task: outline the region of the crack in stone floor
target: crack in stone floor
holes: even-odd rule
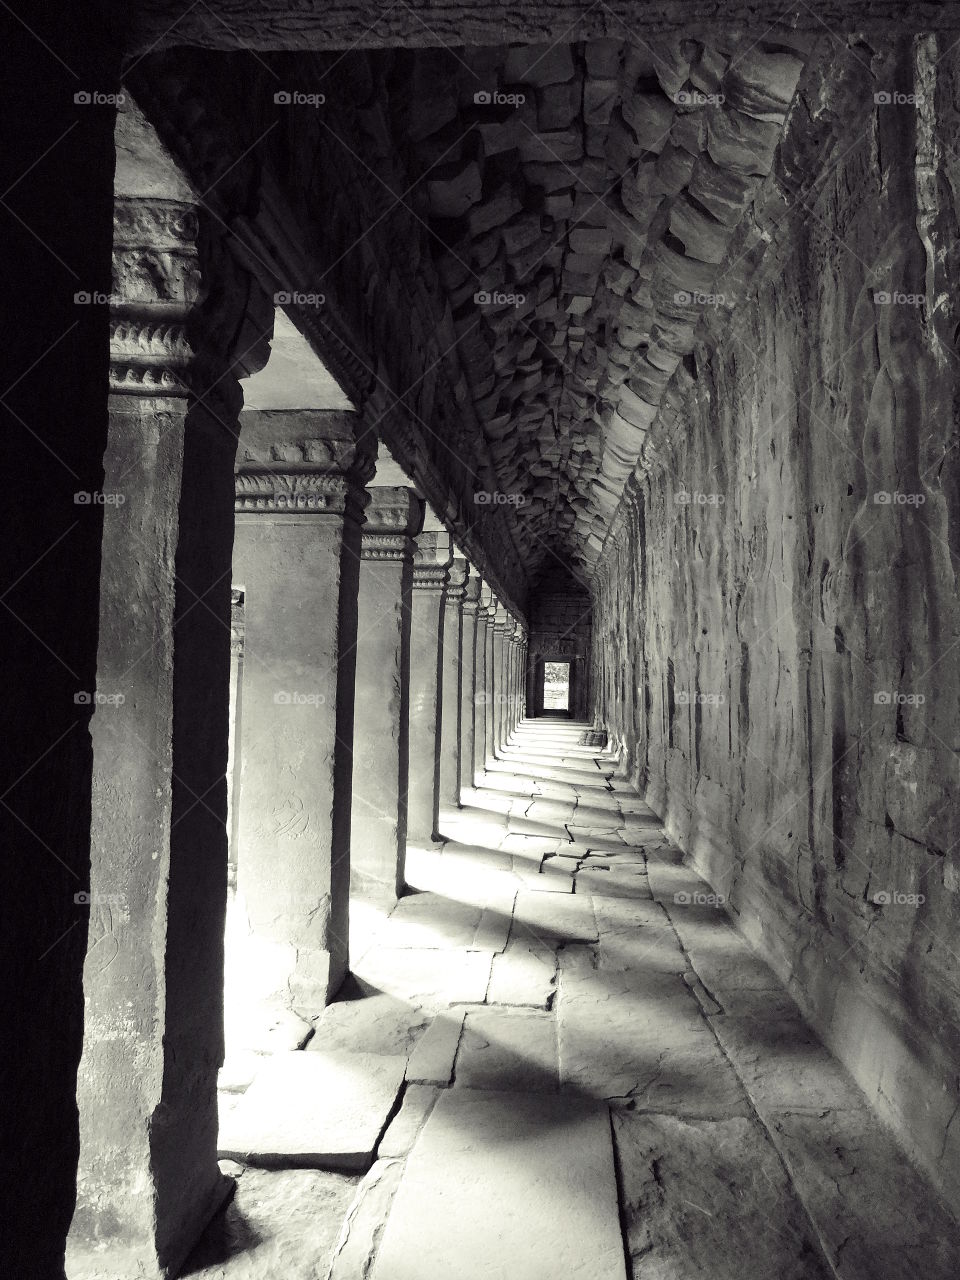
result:
[[[442,813],[440,844],[408,850],[409,894],[388,910],[355,903],[351,925],[352,976],[344,996],[320,1014],[305,1045],[296,1021],[280,1033],[277,1052],[229,1057],[221,1077],[223,1168],[237,1178],[236,1198],[212,1224],[181,1274],[205,1280],[506,1280],[576,1277],[592,1280],[751,1280],[776,1276],[791,1280],[945,1280],[956,1275],[958,1227],[847,1075],[810,1030],[780,982],[735,929],[708,885],[690,869],[642,798],[617,779],[615,758],[600,747],[580,745],[590,726],[547,720],[524,722],[461,808]]]

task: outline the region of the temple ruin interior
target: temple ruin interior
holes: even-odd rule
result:
[[[97,0],[89,4],[2,2],[4,345],[0,400],[8,481],[2,554],[4,948],[0,1278],[23,1280],[957,1280],[960,1254],[960,3],[704,0]]]

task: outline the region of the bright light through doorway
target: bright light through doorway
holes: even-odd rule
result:
[[[544,699],[543,704],[544,710],[569,711],[570,662],[545,662],[544,667]]]

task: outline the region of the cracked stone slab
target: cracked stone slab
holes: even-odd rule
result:
[[[760,1126],[745,1116],[717,1121],[684,1119],[662,1115],[636,1115],[619,1112],[612,1117],[624,1202],[627,1243],[637,1276],[647,1280],[677,1280],[681,1277],[708,1276],[713,1280],[752,1280],[756,1277],[776,1277],[780,1280],[833,1280],[818,1241],[771,1142]]]
[[[432,1011],[463,1003],[482,1003],[485,998],[493,955],[489,952],[446,949],[441,956],[433,949],[399,949],[375,948],[364,956],[355,968],[355,976],[366,986],[410,1001]]]
[[[711,1019],[711,1024],[761,1117],[782,1110],[820,1112],[827,1109],[860,1109],[864,1103],[863,1095],[846,1072],[810,1028],[800,1019],[769,1020],[719,1015]]]
[[[637,973],[591,970],[581,963],[571,965],[563,952],[557,1009],[562,1089],[586,1092],[640,1108],[696,1116],[746,1114],[750,1105],[738,1077],[722,1053],[692,994],[678,974],[652,973],[639,979]]]
[[[509,1012],[497,1009],[486,1009],[467,1012],[455,1066],[455,1085],[464,1088],[514,1091],[555,1092],[558,1086],[558,1068],[556,1022],[551,1014]]]
[[[626,1280],[609,1120],[606,1106],[566,1098],[454,1088],[443,1093],[408,1158],[370,1280],[488,1280],[502,1276],[544,1280]]]
[[[271,1056],[238,1102],[222,1116],[218,1143],[220,1156],[267,1167],[307,1167],[346,1170],[366,1170],[403,1083],[405,1059],[372,1054],[293,1052]]]
[[[452,900],[444,896],[428,892],[421,892],[402,897],[378,931],[375,944],[386,947],[421,948],[472,948],[483,911],[477,905]]]
[[[532,942],[553,947],[560,944],[597,941],[598,933],[589,897],[557,894],[541,894],[522,890],[517,896],[511,938],[523,942]]]
[[[407,1066],[406,1075],[409,1082],[445,1086],[449,1084],[452,1077],[455,1059],[462,1032],[464,1012],[462,1010],[439,1013],[413,1053]]]
[[[591,893],[597,896],[651,900],[652,895],[645,875],[597,867],[592,867],[588,865],[580,868],[574,875],[577,893]]]
[[[867,1107],[821,1115],[778,1113],[773,1117],[772,1135],[797,1188],[813,1218],[838,1274],[845,1280],[954,1280],[960,1255],[960,1226],[933,1194],[928,1180],[915,1170],[883,1122]]]
[[[367,1275],[380,1240],[403,1172],[403,1162],[398,1159],[380,1159],[371,1168],[358,1187],[355,1198],[348,1211],[335,1247],[329,1274],[318,1272],[326,1280],[356,1280]]]
[[[440,1095],[440,1086],[428,1084],[408,1083],[404,1090],[400,1109],[387,1128],[377,1150],[378,1160],[405,1157],[412,1147],[418,1134]]]
[[[262,1280],[266,1276],[282,1277],[286,1280],[315,1280],[328,1274],[339,1233],[357,1188],[357,1176],[311,1170],[263,1170],[232,1166],[229,1171],[237,1180],[236,1192],[229,1203],[210,1222],[179,1274],[192,1280]]]
[[[492,1004],[546,1008],[555,993],[557,962],[555,950],[531,941],[510,941],[503,954],[494,957],[487,1001]]]
[[[349,1051],[408,1056],[428,1027],[431,1016],[409,1002],[383,993],[378,993],[356,999],[337,1001],[329,1005],[315,1021],[316,1033],[307,1046],[307,1052]]]

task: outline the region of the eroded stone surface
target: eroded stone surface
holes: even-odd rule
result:
[[[268,1276],[282,1276],[294,1280],[312,1280],[327,1275],[341,1228],[353,1199],[358,1179],[346,1174],[308,1170],[268,1170],[231,1168],[231,1173],[238,1179],[234,1197],[209,1225],[179,1275],[195,1280],[264,1280]]]
[[[221,1156],[263,1166],[294,1166],[361,1171],[370,1165],[377,1144],[404,1080],[405,1058],[353,1052],[296,1052],[275,1055],[267,1060],[237,1104],[222,1113],[218,1145]]]
[[[626,1280],[607,1108],[556,1097],[455,1088],[443,1093],[409,1157],[372,1274],[372,1280],[418,1280],[435,1275],[457,1280],[487,1280],[494,1275],[522,1275],[525,1280],[555,1280],[558,1275],[586,1280]]]
[[[628,1246],[636,1274],[651,1280],[674,1280],[679,1276],[709,1275],[717,1280],[742,1280],[746,1277],[782,1277],[786,1280],[832,1280],[834,1274],[823,1256],[817,1237],[767,1135],[755,1121],[744,1117],[717,1121],[684,1119],[661,1115],[615,1114],[613,1121],[623,1195]]]
[[[549,1014],[518,1013],[495,1010],[479,1010],[467,1012],[455,1067],[456,1086],[477,1089],[503,1089],[512,1091],[555,1092],[558,1084],[556,1020]]]

